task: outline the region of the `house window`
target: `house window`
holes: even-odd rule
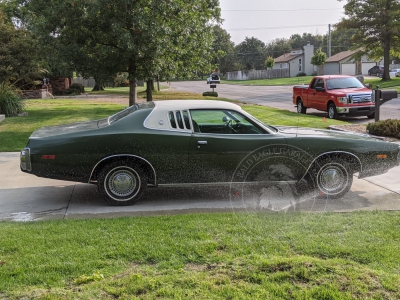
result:
[[[280,64],[280,68],[282,69],[282,64]]]
[[[302,60],[300,57],[299,62],[299,72],[303,71],[302,70]]]

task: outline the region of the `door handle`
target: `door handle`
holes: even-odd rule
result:
[[[207,143],[207,141],[198,141],[198,145],[206,145]]]

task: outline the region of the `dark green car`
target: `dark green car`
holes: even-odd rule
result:
[[[141,197],[148,187],[194,185],[239,185],[250,184],[273,185],[282,183],[291,184],[299,191],[304,186],[316,189],[319,194],[338,199],[348,192],[352,184],[354,173],[359,173],[360,178],[384,173],[399,164],[400,150],[398,145],[374,139],[365,135],[345,133],[335,131],[293,127],[276,127],[264,124],[244,111],[240,106],[231,103],[218,101],[174,100],[143,103],[132,106],[106,119],[53,127],[44,127],[32,133],[26,147],[21,153],[21,170],[41,177],[97,184],[100,192],[108,203],[114,205],[131,205]]]

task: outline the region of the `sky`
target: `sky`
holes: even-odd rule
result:
[[[343,8],[347,1],[329,0],[220,0],[221,16],[224,20],[222,26],[231,35],[231,39],[236,45],[244,41],[245,37],[255,37],[267,44],[271,41],[277,38],[288,38],[293,34],[301,34],[305,33],[318,34],[327,34],[328,30],[328,24],[334,24],[340,21],[341,17],[344,17]]]

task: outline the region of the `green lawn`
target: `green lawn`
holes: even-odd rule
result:
[[[92,100],[73,100],[60,99],[56,100],[26,100],[28,117],[9,117],[0,123],[0,152],[19,151],[24,148],[31,133],[40,127],[57,125],[99,119],[109,116],[123,109],[126,105],[113,104]],[[322,118],[310,115],[297,114],[297,113],[262,106],[250,105],[244,105],[245,109],[263,122],[278,125],[296,125],[309,127],[324,128],[333,124],[345,124],[345,122],[334,120],[328,120],[324,121]],[[168,92],[160,93],[154,99],[192,99],[196,98],[211,99],[203,96],[189,93]]]
[[[272,79],[250,80],[245,81],[233,80],[223,80],[222,83],[228,84],[245,85],[268,86],[292,85],[303,84],[309,84],[313,76],[300,76],[302,77],[280,78]],[[371,83],[375,89],[377,85],[382,89],[396,89],[400,93],[400,77],[396,78],[392,78],[391,80],[384,82],[381,78],[365,79],[364,83]]]
[[[357,212],[344,214],[280,213],[241,213],[195,214],[169,216],[79,220],[41,221],[20,223],[0,222],[0,298],[5,299],[340,299],[400,299],[400,226],[398,212]]]

